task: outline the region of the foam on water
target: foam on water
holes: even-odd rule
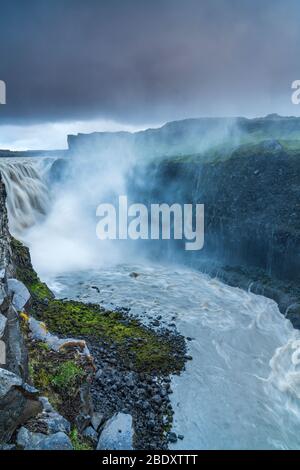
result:
[[[29,245],[35,266],[59,296],[99,303],[108,308],[129,307],[132,314],[140,317],[146,324],[160,315],[165,324],[174,324],[180,333],[193,339],[187,343],[193,360],[188,362],[185,371],[172,379],[173,391],[171,398],[174,410],[174,431],[185,436],[183,440],[171,446],[176,449],[300,449],[300,333],[281,315],[275,302],[263,297],[228,286],[195,271],[175,267],[151,266],[107,265],[120,255],[109,243],[100,250],[95,238],[93,207],[117,186],[120,195],[124,185],[124,175],[128,169],[127,158],[123,165],[107,157],[104,162],[96,159],[83,173],[85,160],[78,160],[74,178],[58,189],[49,209],[50,196],[44,176],[52,165],[45,160],[1,160],[0,169],[8,194],[7,203],[11,231]],[[82,270],[95,266],[102,266],[101,270]],[[97,184],[100,174],[105,174],[107,178]],[[72,268],[73,273],[56,275]],[[134,271],[138,276],[129,276]]]
[[[174,393],[170,396],[175,412],[174,431],[185,436],[183,440],[171,446],[175,449],[288,449],[300,448],[300,335],[280,313],[275,302],[262,296],[227,286],[218,281],[200,273],[185,269],[159,266],[136,266],[120,265],[99,271],[63,275],[47,280],[59,296],[100,303],[106,307],[129,307],[132,313],[147,323],[160,314],[164,323],[175,323],[178,330],[187,337],[193,338],[188,344],[193,360],[188,362],[185,371],[172,379]],[[134,270],[139,277],[129,276]]]
[[[20,159],[2,158],[0,162],[0,172],[6,187],[7,197],[7,205],[10,227],[10,231],[17,236],[22,236],[25,230],[33,226],[46,215],[50,204],[50,198],[49,193],[44,176],[48,170],[53,161],[49,159]]]

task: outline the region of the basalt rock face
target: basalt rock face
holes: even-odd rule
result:
[[[245,157],[238,152],[230,159],[213,163],[202,164],[196,161],[187,163],[170,161],[147,167],[144,171],[147,176],[147,185],[139,185],[139,181],[144,181],[140,176],[131,180],[129,184],[131,199],[146,203],[202,203],[205,207],[205,243],[202,251],[184,252],[183,242],[180,250],[185,261],[194,263],[206,257],[233,266],[255,267],[263,269],[272,276],[291,281],[300,281],[300,154],[291,156],[279,150],[275,154],[271,151],[261,155],[254,150]]]
[[[41,396],[41,392],[32,385],[32,377],[29,373],[27,322],[29,317],[23,310],[31,298],[31,294],[18,277],[21,272],[30,278],[38,279],[36,274],[33,270],[28,249],[10,235],[6,207],[6,191],[0,175],[0,449],[9,450],[16,448],[25,449],[46,449],[68,450],[74,448],[67,434],[70,430],[70,424],[58,413],[52,408],[46,398]],[[41,429],[41,432],[31,432],[30,428]]]
[[[248,119],[244,118],[229,119],[215,118],[190,119],[168,123],[161,128],[132,133],[127,132],[82,134],[68,137],[70,152],[96,152],[99,159],[112,157],[119,152],[125,159],[127,147],[136,154],[136,165],[128,183],[128,194],[133,202],[156,203],[203,203],[205,207],[205,246],[201,252],[182,253],[182,244],[178,241],[170,244],[166,250],[167,243],[146,243],[144,248],[150,247],[151,251],[159,257],[169,252],[170,256],[195,264],[207,257],[211,261],[216,260],[224,265],[261,268],[269,275],[285,280],[299,282],[300,275],[300,118],[282,117],[274,114],[263,118]]]
[[[135,202],[156,203],[205,204],[205,238],[203,250],[197,251],[184,251],[184,241],[179,240],[164,241],[145,241],[142,248],[149,250],[151,257],[159,259],[163,257],[188,264],[217,276],[230,285],[253,289],[257,293],[273,298],[278,303],[282,313],[287,313],[295,327],[300,328],[300,151],[288,152],[276,141],[267,141],[246,149],[241,146],[228,159],[204,163],[196,156],[189,159],[182,158],[178,160],[171,158],[136,169],[128,185],[130,199]]]
[[[12,257],[11,249],[10,244],[11,237],[9,233],[8,226],[8,222],[6,206],[6,192],[4,184],[1,179],[1,174],[0,177],[0,270],[6,272],[9,276],[13,272]]]
[[[194,266],[214,275],[219,275],[226,283],[247,288],[251,285],[257,293],[269,296],[278,302],[283,314],[288,309],[295,325],[300,326],[300,118],[271,115],[264,118],[246,119],[191,119],[169,123],[158,129],[151,129],[135,133],[97,133],[86,135],[68,136],[70,153],[94,153],[98,159],[112,158],[116,153],[126,159],[126,151],[135,152],[136,166],[131,170],[127,186],[127,193],[130,203],[163,203],[174,204],[200,203],[205,205],[205,237],[204,248],[200,251],[186,251],[182,240],[147,240],[134,242],[134,250],[140,243],[140,251],[147,252],[153,258],[159,260],[166,258]]]
[[[14,268],[12,260],[11,239],[8,228],[8,222],[5,202],[6,196],[4,185],[0,178],[0,267],[1,271],[0,282],[0,308],[2,323],[1,334],[0,397],[0,444],[7,443],[18,426],[34,416],[41,411],[42,407],[37,397],[37,391],[31,387],[26,383],[27,375],[27,355],[23,337],[20,330],[20,326],[17,312],[12,303],[12,296],[9,290],[8,282],[8,278],[14,274]]]
[[[90,153],[95,151],[99,158],[107,152],[112,155],[116,152],[121,152],[124,156],[125,148],[135,153],[138,159],[142,161],[148,158],[179,155],[189,155],[206,151],[210,148],[219,145],[223,146],[220,152],[224,152],[225,144],[232,147],[244,142],[252,142],[258,139],[262,140],[285,139],[300,139],[300,119],[292,117],[283,117],[274,114],[261,118],[249,119],[241,117],[233,118],[207,118],[187,119],[179,121],[170,122],[159,128],[132,133],[128,132],[96,132],[89,134],[68,135],[69,152],[74,153]]]

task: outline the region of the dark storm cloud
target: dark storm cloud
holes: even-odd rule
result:
[[[191,115],[242,114],[258,114],[263,110],[278,111],[292,109],[290,102],[290,83],[300,77],[299,55],[300,47],[300,3],[296,0],[155,0],[151,1],[133,0],[0,0],[0,78],[7,83],[7,105],[0,107],[0,122],[23,122],[70,119],[88,119],[98,116],[135,122],[162,120]]]

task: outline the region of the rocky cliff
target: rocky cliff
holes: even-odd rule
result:
[[[169,123],[161,128],[134,133],[96,133],[89,135],[69,136],[68,140],[71,153],[92,152],[99,158],[108,158],[116,152],[123,152],[124,148],[136,154],[136,166],[131,172],[128,184],[128,194],[133,202],[156,203],[205,203],[205,244],[202,252],[186,253],[179,241],[167,243],[144,243],[142,249],[147,250],[153,258],[167,257],[198,267],[221,277],[225,282],[247,288],[251,285],[255,292],[262,293],[273,298],[278,302],[282,312],[290,315],[295,326],[300,327],[300,294],[299,290],[300,266],[300,118],[271,115],[264,118],[248,119],[193,119]]]
[[[231,285],[247,288],[251,287],[254,292],[268,296],[277,301],[282,312],[288,315],[296,327],[300,327],[300,201],[300,149],[292,152],[276,141],[265,141],[257,145],[237,148],[228,159],[202,163],[197,156],[177,159],[171,158],[142,167],[138,165],[128,184],[128,191],[132,200],[142,202],[148,205],[152,203],[203,203],[205,207],[205,241],[203,250],[194,252],[185,252],[183,244],[179,241],[145,243],[143,248],[148,249],[151,256],[159,259],[163,257],[182,262],[218,276]]]
[[[40,412],[42,408],[37,396],[37,391],[26,383],[27,377],[27,359],[26,350],[18,319],[18,314],[13,302],[13,293],[10,288],[9,284],[9,280],[14,273],[14,268],[12,260],[11,238],[8,229],[5,201],[6,195],[4,185],[0,179],[0,264],[1,268],[0,279],[0,333],[1,347],[0,390],[0,445],[6,448],[16,428],[26,421]]]
[[[133,198],[149,203],[165,202],[172,203],[203,203],[205,207],[205,245],[203,251],[196,253],[186,253],[186,257],[207,257],[218,260],[224,264],[249,266],[261,268],[272,276],[293,281],[299,281],[300,276],[300,153],[289,153],[279,144],[271,144],[267,141],[257,146],[250,146],[244,155],[244,148],[238,148],[229,159],[204,164],[196,158],[186,161],[169,159],[160,163],[148,165],[144,168],[137,168],[128,185],[128,190]]]
[[[96,152],[101,159],[101,152],[114,152],[127,149],[135,153],[137,159],[143,161],[148,158],[155,158],[165,156],[177,156],[199,154],[202,160],[211,160],[217,157],[222,159],[228,156],[238,146],[242,144],[255,143],[265,140],[291,140],[296,141],[300,139],[300,118],[284,117],[273,114],[262,118],[248,119],[243,117],[231,118],[206,118],[192,119],[170,122],[159,128],[132,133],[128,132],[97,132],[89,134],[68,135],[68,146],[71,153],[86,152]]]
[[[11,237],[8,228],[8,223],[6,207],[6,193],[4,185],[0,177],[0,330],[0,449],[8,450],[13,449],[49,449],[66,450],[74,448],[68,435],[71,431],[69,422],[54,409],[45,396],[34,386],[30,369],[29,348],[38,344],[33,335],[29,338],[29,317],[25,312],[26,306],[30,303],[31,295],[28,289],[18,278],[21,263],[23,263],[23,268],[34,273],[31,264],[28,250]],[[20,248],[25,255],[21,261],[20,257]]]
[[[6,197],[4,185],[0,180],[0,225],[1,229],[0,248],[1,257],[0,340],[0,449],[44,450],[93,449],[129,449],[133,448],[154,449],[167,448],[169,438],[174,440],[174,433],[169,434],[173,415],[169,397],[171,390],[169,374],[181,372],[187,359],[184,338],[173,331],[155,331],[141,324],[138,320],[128,317],[126,312],[106,311],[98,305],[56,299],[46,284],[42,283],[32,266],[28,249],[9,234],[5,201]]]

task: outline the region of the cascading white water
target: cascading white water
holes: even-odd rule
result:
[[[33,226],[46,215],[50,205],[50,200],[49,191],[45,183],[44,175],[53,161],[45,160],[38,160],[30,159],[22,160],[2,159],[0,162],[0,172],[6,187],[7,197],[7,205],[10,229],[11,233],[17,236],[22,236],[25,230]]]
[[[120,265],[96,271],[87,271],[74,274],[69,273],[47,280],[57,295],[87,302],[100,303],[106,308],[127,307],[134,316],[138,316],[146,325],[158,317],[161,323],[174,324],[179,332],[192,340],[187,342],[189,354],[194,358],[186,364],[186,370],[179,376],[174,376],[172,380],[173,393],[171,399],[174,411],[174,432],[184,435],[184,440],[171,445],[172,449],[300,449],[300,334],[280,312],[274,301],[224,284],[201,273],[175,266],[143,265]],[[139,275],[134,277],[129,275],[133,271]]]
[[[184,336],[194,338],[189,343],[189,353],[193,356],[182,375],[172,379],[174,392],[171,398],[175,413],[174,430],[186,437],[172,447],[179,449],[243,449],[248,448],[299,449],[300,443],[300,333],[281,315],[274,301],[230,287],[192,270],[162,266],[131,266],[121,265],[103,266],[98,272],[90,269],[93,264],[99,267],[103,252],[96,243],[94,227],[94,203],[101,202],[101,196],[107,195],[115,182],[119,191],[123,190],[123,174],[128,167],[107,159],[104,165],[100,160],[83,171],[80,160],[75,166],[75,176],[57,190],[56,196],[51,203],[44,177],[48,167],[45,162],[32,161],[0,162],[0,169],[7,188],[10,225],[13,232],[26,241],[34,255],[33,260],[39,272],[59,296],[100,303],[107,307],[128,307],[146,323],[159,315],[167,323],[172,322]],[[106,259],[111,258],[115,252],[106,249]],[[130,277],[130,271],[138,272],[139,277]]]

